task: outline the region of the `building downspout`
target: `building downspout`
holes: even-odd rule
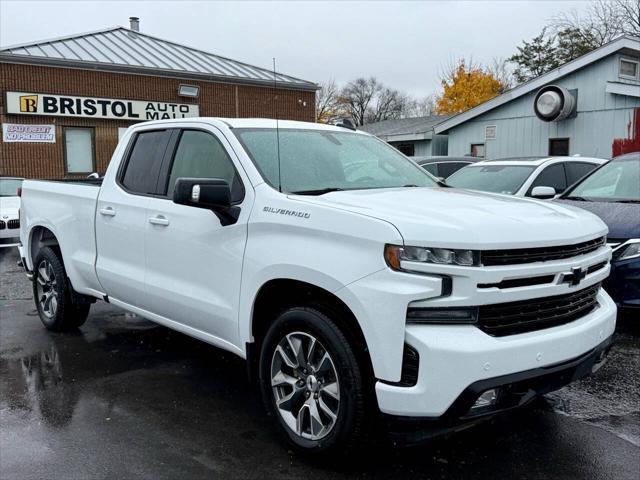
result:
[[[238,87],[236,84],[235,89],[235,114],[236,118],[239,118],[239,100],[238,91]]]

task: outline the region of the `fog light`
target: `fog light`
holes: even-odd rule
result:
[[[497,389],[491,389],[482,393],[478,398],[472,407],[471,410],[479,409],[492,406],[496,404],[497,400]]]

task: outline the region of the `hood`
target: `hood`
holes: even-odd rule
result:
[[[590,202],[559,199],[554,201],[560,204],[569,205],[583,209],[592,212],[602,219],[609,229],[608,237],[616,239],[640,238],[640,204],[612,202]]]
[[[17,214],[20,207],[20,197],[0,197],[0,219],[2,215],[6,215],[10,214],[13,215]]]
[[[334,192],[314,197],[293,197],[301,201],[343,209],[384,220],[394,225],[399,231],[407,245],[481,249],[516,248],[559,245],[576,243],[606,234],[607,228],[599,218],[585,211],[553,203],[511,196],[446,188],[393,188]]]

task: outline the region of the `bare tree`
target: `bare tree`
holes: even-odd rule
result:
[[[487,69],[487,70],[495,79],[499,81],[502,86],[500,94],[516,85],[513,70],[508,59],[494,57],[491,64]]]
[[[430,116],[434,114],[435,106],[435,96],[432,94],[419,99],[415,99],[411,104],[408,109],[407,114],[408,117],[423,117]]]
[[[562,13],[551,18],[550,22],[551,32],[557,34],[568,31],[580,42],[584,44],[592,44],[594,48],[601,46],[624,34],[636,36],[640,36],[640,0],[596,0],[589,3],[587,8],[583,13],[573,10],[567,13]]]
[[[371,107],[372,103],[383,87],[375,77],[364,78],[360,77],[348,83],[343,89],[340,96],[340,102],[344,107],[346,112],[353,120],[356,125],[361,126],[365,124],[367,113]]]
[[[617,15],[619,16],[619,22],[620,22],[623,34],[640,37],[640,0],[612,0],[612,2],[615,6]]]
[[[343,116],[342,111],[342,106],[340,102],[340,92],[335,80],[329,79],[328,81],[320,83],[320,88],[316,93],[316,121],[320,123],[331,123]]]
[[[376,97],[365,114],[365,123],[371,123],[394,118],[401,118],[407,115],[414,101],[407,95],[397,90],[386,87],[382,87],[379,91]]]

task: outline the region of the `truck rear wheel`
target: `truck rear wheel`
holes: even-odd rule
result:
[[[281,314],[270,327],[262,344],[259,367],[260,383],[264,402],[268,412],[276,421],[278,428],[288,441],[297,451],[313,455],[328,455],[343,456],[360,448],[366,437],[366,412],[371,401],[366,395],[362,370],[351,345],[347,338],[335,323],[323,313],[311,308],[292,308]]]
[[[44,247],[39,252],[34,263],[33,293],[36,306],[40,319],[47,329],[54,331],[62,331],[69,330],[79,327],[86,321],[90,308],[90,303],[73,303],[72,289],[62,262],[57,252],[49,247]]]

